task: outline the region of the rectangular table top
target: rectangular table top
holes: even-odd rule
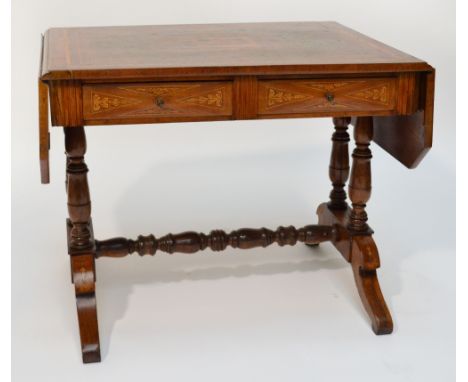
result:
[[[207,75],[217,75],[294,73],[317,74],[326,73],[395,72],[432,70],[426,62],[388,46],[335,22],[275,22],[261,23],[136,26],[65,28],[51,28],[45,33],[41,75],[41,80],[66,79],[141,78],[154,76]]]
[[[62,28],[49,29],[44,35],[39,83],[39,117],[41,174],[43,183],[49,182],[49,158],[48,101],[50,105],[52,125],[72,127],[104,124],[153,123],[239,119],[317,117],[348,117],[373,116],[373,140],[408,167],[415,167],[432,145],[435,71],[428,63],[377,41],[335,22],[274,22],[258,23]]]

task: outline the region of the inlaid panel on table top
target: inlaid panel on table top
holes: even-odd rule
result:
[[[192,75],[214,75],[300,73],[349,73],[419,71],[431,70],[430,66],[423,61],[388,46],[335,22],[283,22],[279,23],[260,23],[108,27],[64,28],[49,29],[45,34],[41,76],[42,80],[61,79],[90,79]]]

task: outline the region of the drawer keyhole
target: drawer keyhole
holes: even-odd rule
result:
[[[162,108],[164,104],[164,100],[160,97],[156,97],[155,102],[158,107]]]
[[[335,98],[334,94],[329,92],[328,91],[325,95],[326,98],[328,102],[333,103],[333,102]]]

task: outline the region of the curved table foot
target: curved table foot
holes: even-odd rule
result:
[[[352,238],[351,257],[351,262],[355,281],[362,302],[372,322],[372,328],[376,335],[389,334],[393,332],[393,321],[380,288],[376,270],[380,265],[378,251],[375,242],[371,236],[358,236]]]
[[[75,286],[76,301],[80,334],[83,363],[101,362],[97,314],[95,291],[95,281],[94,254],[71,255],[72,276],[72,280]]]
[[[351,263],[356,284],[361,300],[372,322],[372,328],[375,333],[379,335],[384,334],[390,334],[393,330],[393,321],[380,288],[376,270],[380,265],[378,250],[376,245],[371,235],[351,235],[347,227],[348,223],[349,209],[345,210],[331,210],[325,202],[318,207],[317,213],[319,218],[319,224],[336,224],[336,228],[337,234],[332,242],[348,263]]]

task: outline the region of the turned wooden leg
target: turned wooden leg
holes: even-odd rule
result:
[[[348,228],[353,234],[357,234],[370,235],[372,232],[367,224],[368,217],[365,210],[366,204],[370,197],[371,193],[371,162],[372,154],[369,147],[372,139],[373,130],[371,117],[361,117],[357,119],[354,131],[354,137],[356,145],[352,155],[353,161],[349,186],[349,194],[352,204],[352,208],[349,219]]]
[[[333,203],[332,196],[330,202],[321,204],[318,208],[319,224],[336,226],[336,234],[332,242],[347,261],[351,263],[356,284],[362,302],[371,320],[373,331],[377,334],[390,334],[393,329],[393,322],[379,285],[376,271],[380,263],[377,247],[372,237],[373,232],[367,224],[368,217],[365,208],[371,194],[371,162],[372,154],[369,148],[372,137],[372,117],[359,117],[356,121],[354,132],[354,138],[357,145],[352,154],[353,160],[348,191],[352,204],[352,209],[347,204],[344,208],[338,207],[339,203]],[[345,202],[338,192],[339,200]]]
[[[67,159],[66,163],[67,179],[66,183],[68,199],[69,220],[67,220],[68,248],[71,260],[72,280],[75,287],[83,363],[100,362],[100,350],[97,315],[95,292],[95,247],[90,216],[91,212],[91,205],[87,177],[87,167],[84,161],[84,155],[86,151],[86,143],[84,127],[64,127]]]
[[[333,120],[335,131],[332,136],[332,148],[329,169],[329,176],[333,187],[330,193],[330,200],[328,204],[330,209],[339,210],[345,210],[349,207],[346,202],[346,192],[344,188],[349,175],[349,160],[348,143],[350,139],[347,129],[351,119],[347,117],[340,118],[333,118]]]
[[[356,145],[352,155],[353,161],[349,186],[349,194],[352,204],[352,208],[349,215],[348,226],[352,239],[351,254],[351,260],[355,281],[362,301],[372,321],[372,328],[376,334],[387,334],[392,332],[393,328],[392,319],[380,289],[376,271],[380,264],[378,250],[371,236],[372,232],[367,223],[368,218],[365,208],[371,194],[371,162],[372,154],[369,148],[373,133],[372,117],[361,117],[356,120],[354,132],[354,137]]]

